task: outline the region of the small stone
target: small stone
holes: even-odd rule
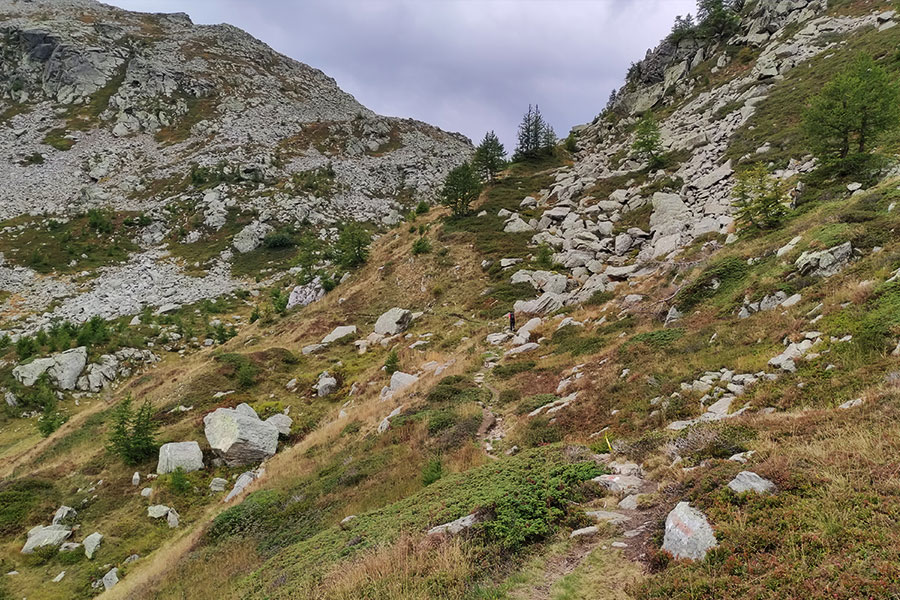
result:
[[[570,535],[570,539],[579,537],[583,537],[594,536],[599,532],[599,528],[596,526],[590,526],[572,531]]]
[[[742,493],[752,491],[758,494],[766,494],[774,492],[776,488],[775,484],[753,472],[749,471],[741,471],[727,486],[736,493]]]

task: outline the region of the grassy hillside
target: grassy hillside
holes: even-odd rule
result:
[[[900,283],[893,280],[900,266],[900,178],[889,168],[851,193],[851,179],[818,173],[791,176],[808,184],[800,202],[774,230],[703,236],[675,255],[585,302],[547,314],[533,332],[538,348],[517,355],[485,338],[506,328],[505,316],[516,300],[535,298],[537,291],[510,278],[521,269],[567,272],[531,242],[531,233],[504,233],[504,208],[538,220],[546,207],[520,209],[521,200],[553,185],[556,169],[573,163],[561,148],[553,159],[513,165],[485,190],[471,215],[455,218],[437,207],[377,236],[367,262],[315,304],[278,313],[268,295],[240,294],[165,314],[55,331],[28,349],[6,341],[0,350],[0,382],[29,400],[10,375],[13,364],[86,342],[91,360],[120,348],[151,344],[163,360],[95,396],[64,395],[57,403],[69,420],[45,438],[37,432],[35,405],[0,413],[0,573],[0,598],[61,599],[94,597],[93,583],[115,565],[122,581],[102,597],[165,600],[323,598],[498,600],[797,598],[888,598],[900,595],[898,461]],[[148,478],[157,460],[127,466],[105,449],[115,406],[127,396],[152,404],[159,442],[196,440],[209,458],[202,416],[246,401],[264,416],[288,411],[294,424],[247,493],[228,504],[208,487],[213,476],[232,481],[247,468],[212,465],[186,476]],[[862,32],[775,82],[768,97],[731,141],[727,156],[781,166],[808,154],[799,123],[804,101],[860,49],[874,53],[894,73],[897,28]],[[128,223],[116,216],[101,233],[88,215],[66,224],[2,232],[0,244],[17,265],[32,261],[17,240],[59,255],[58,240],[73,239],[92,265],[118,261],[118,254],[89,251],[101,236],[124,253]],[[700,562],[678,561],[661,549],[666,514],[684,500],[707,516],[718,544]],[[92,561],[78,551],[19,552],[31,527],[47,523],[60,504],[77,508],[75,541],[96,530],[106,537]],[[403,334],[360,352],[353,339],[366,339],[379,315],[395,306],[421,313]],[[854,250],[846,266],[828,277],[799,272],[798,257],[848,242]],[[775,483],[773,494],[733,493],[726,484],[747,469]],[[394,395],[382,393],[393,351],[400,371],[419,374],[418,382]],[[790,371],[770,364],[788,345],[819,339]],[[355,325],[360,333],[312,354],[301,351],[341,325]],[[176,530],[146,516],[149,504],[173,506],[181,517]],[[604,487],[602,475],[640,474],[634,494]],[[699,420],[727,388],[736,397],[719,420]],[[297,258],[263,251],[247,259],[247,271]],[[650,210],[638,208],[616,224],[616,232],[649,224]],[[458,535],[428,534],[430,529],[472,515],[473,525]],[[312,388],[323,370],[337,378],[337,391],[322,398]],[[602,196],[627,183],[619,173],[584,192]],[[779,293],[793,302],[741,315],[743,309]],[[216,252],[182,247],[181,258],[202,265]],[[878,147],[888,163],[896,160],[891,135]],[[272,284],[277,297],[297,282],[291,275]],[[610,525],[596,511],[615,511],[624,522]],[[663,321],[672,306],[683,314],[668,325]],[[767,141],[773,150],[762,156],[754,151]],[[501,259],[522,260],[503,269]]]

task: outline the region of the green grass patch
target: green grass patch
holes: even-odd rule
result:
[[[692,309],[701,303],[717,296],[721,296],[733,291],[742,283],[749,272],[749,268],[745,260],[739,257],[728,257],[711,262],[694,280],[679,290],[675,298],[675,304],[680,310],[684,311]]]

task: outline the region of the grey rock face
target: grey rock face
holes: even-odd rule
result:
[[[717,544],[713,531],[706,518],[702,513],[685,502],[679,502],[675,508],[670,512],[666,519],[664,539],[662,549],[668,551],[677,559],[701,560],[705,558],[707,551],[717,546]]]
[[[164,474],[173,472],[180,467],[186,472],[198,470],[203,468],[203,458],[201,449],[196,441],[187,441],[185,442],[176,442],[163,444],[160,448],[157,470],[157,474]]]
[[[217,477],[212,479],[209,485],[210,491],[215,492],[223,492],[228,482],[223,478]]]
[[[74,521],[77,515],[77,511],[71,507],[65,506],[60,506],[55,513],[52,519],[52,525],[71,525]]]
[[[102,580],[102,584],[105,591],[107,591],[114,587],[119,581],[117,568],[112,568],[103,576]]]
[[[752,491],[758,494],[764,494],[773,493],[776,489],[775,484],[753,472],[749,471],[741,471],[727,486],[736,493],[740,493]]]
[[[319,375],[316,386],[315,385],[318,397],[324,397],[333,393],[337,390],[338,384],[337,379],[329,375],[330,374],[326,371]]]
[[[60,546],[71,534],[71,529],[65,525],[57,524],[59,525],[41,526],[37,526],[28,531],[26,543],[21,551],[24,554],[31,554],[38,548],[46,546]]]
[[[104,267],[86,285],[66,275],[37,276],[32,270],[0,267],[0,287],[21,293],[33,317],[15,324],[31,332],[48,323],[51,315],[81,323],[96,314],[107,317],[139,313],[142,307],[174,302],[184,305],[230,292],[239,283],[230,276],[231,251],[224,252],[202,265],[212,277],[188,277],[175,261],[156,250],[176,224],[165,207],[176,199],[154,190],[154,183],[185,175],[192,163],[228,175],[230,181],[205,192],[193,188],[176,200],[194,211],[201,227],[174,243],[204,244],[209,231],[220,232],[237,217],[257,216],[233,241],[234,253],[251,252],[273,228],[307,222],[316,227],[346,220],[375,221],[399,219],[397,197],[409,191],[426,200],[435,199],[446,173],[472,155],[470,140],[417,121],[378,116],[343,91],[326,74],[277,53],[263,43],[231,26],[195,26],[187,20],[160,14],[142,15],[82,0],[59,2],[5,2],[1,56],[0,87],[7,101],[23,108],[0,133],[0,148],[8,158],[0,168],[0,221],[23,215],[50,215],[62,219],[95,207],[142,212],[153,221],[139,226],[134,239],[142,248],[123,265]],[[44,144],[45,130],[66,127],[66,109],[88,103],[102,89],[109,105],[82,130],[66,134],[74,146],[65,152]],[[327,190],[306,190],[293,177],[329,166],[333,167],[333,181]],[[21,158],[38,152],[45,160],[41,165],[23,166]],[[176,143],[167,138],[178,126],[183,128]],[[127,40],[143,36],[142,44],[131,48]],[[282,162],[274,157],[290,146]],[[194,50],[201,47],[210,51],[201,57]]]
[[[293,421],[290,417],[284,414],[275,414],[266,419],[265,422],[274,426],[282,436],[289,436],[290,434],[291,428]]]
[[[810,275],[822,277],[828,277],[837,273],[847,265],[852,257],[853,248],[851,242],[845,243],[822,251],[814,252],[804,252],[797,260],[795,264],[799,271],[803,275]]]
[[[316,276],[313,281],[305,285],[294,287],[289,297],[287,307],[289,309],[298,306],[307,306],[319,300],[325,296],[326,292],[321,282],[321,278]]]
[[[373,330],[377,334],[388,336],[396,335],[406,330],[412,320],[412,312],[406,309],[395,307],[381,315],[376,322]]]
[[[397,371],[392,374],[390,382],[390,388],[391,392],[399,392],[407,388],[417,382],[419,378],[414,375]]]
[[[321,344],[326,345],[340,341],[350,336],[356,335],[357,331],[357,327],[352,325],[350,326],[340,326],[336,328],[322,339]]]
[[[61,390],[71,390],[75,389],[78,378],[85,366],[87,358],[87,351],[85,347],[78,347],[55,355],[48,358],[39,358],[27,364],[18,366],[13,369],[13,374],[17,381],[26,386],[33,386],[44,373],[48,375],[50,382]]]
[[[205,435],[213,451],[231,467],[259,462],[275,454],[279,431],[273,424],[262,421],[255,414],[251,415],[234,409],[220,408],[204,417]]]
[[[263,474],[261,468],[253,471],[249,471],[241,474],[236,481],[232,489],[223,500],[223,502],[229,502],[243,491],[246,487],[260,476]]]
[[[165,517],[169,512],[171,510],[170,507],[163,505],[152,505],[148,507],[148,515],[150,518],[157,519]]]
[[[427,533],[427,535],[435,535],[442,534],[457,535],[479,523],[478,515],[474,513],[432,528]]]
[[[82,543],[83,543],[85,555],[88,559],[92,559],[95,553],[99,547],[104,536],[98,532],[94,532],[85,538]]]

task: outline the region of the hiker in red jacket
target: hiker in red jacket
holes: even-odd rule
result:
[[[510,311],[508,314],[510,331],[515,333],[516,328],[515,315],[513,311]]]

